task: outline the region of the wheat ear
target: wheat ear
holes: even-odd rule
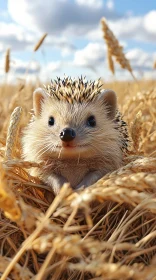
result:
[[[112,60],[109,59],[113,56],[117,59],[116,60],[120,65],[123,69],[127,69],[135,80],[137,80],[136,79],[133,73],[130,63],[126,57],[123,51],[123,47],[119,44],[119,42],[116,38],[112,31],[110,29],[105,18],[103,18],[101,19],[102,29],[103,33],[104,33],[103,37],[105,40],[107,45],[108,51],[109,56],[111,57],[108,58],[111,63],[110,62],[109,67],[112,63]],[[113,68],[110,67],[110,69],[112,72],[114,71]]]
[[[10,49],[7,49],[5,57],[5,73],[8,73],[10,69]]]
[[[36,52],[40,47],[45,39],[47,35],[47,33],[45,33],[40,39],[37,44],[36,44],[34,48],[34,52]]]
[[[17,136],[19,125],[21,119],[22,109],[21,107],[16,107],[11,115],[10,122],[8,129],[7,135],[6,146],[5,158],[7,159],[11,159],[12,157],[16,142]]]

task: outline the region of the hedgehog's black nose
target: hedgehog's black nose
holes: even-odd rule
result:
[[[61,131],[60,135],[60,139],[65,142],[68,142],[73,140],[76,136],[76,135],[75,131],[71,128],[65,128]]]

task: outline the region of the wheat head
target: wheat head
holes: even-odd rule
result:
[[[113,33],[109,27],[105,18],[102,18],[101,21],[102,26],[102,30],[104,34],[103,36],[105,40],[107,45],[109,58],[108,59],[110,63],[109,65],[113,64],[112,63],[110,59],[110,57],[114,56],[116,59],[116,60],[120,65],[123,69],[127,69],[130,72],[134,79],[135,79],[130,63],[126,57],[123,51],[123,47],[119,44],[119,41],[118,41]],[[113,73],[113,67],[112,70],[110,65],[110,67],[110,68]]]
[[[8,48],[6,52],[5,59],[5,73],[8,73],[10,69],[10,49]]]
[[[22,109],[21,107],[16,107],[11,115],[10,122],[8,129],[7,135],[6,146],[5,158],[8,159],[10,159],[12,156],[16,142],[18,129],[20,120],[21,119]]]
[[[47,33],[45,33],[40,39],[37,44],[36,44],[34,48],[34,52],[36,52],[40,47],[45,39],[47,35]]]

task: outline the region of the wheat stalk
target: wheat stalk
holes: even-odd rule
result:
[[[21,119],[22,109],[21,107],[16,107],[11,115],[10,122],[8,129],[7,135],[6,146],[5,158],[8,159],[12,158],[12,156],[16,142],[18,129],[20,120]]]
[[[34,52],[36,52],[42,44],[45,39],[47,35],[47,33],[45,33],[40,39],[37,44],[36,44],[34,48]]]
[[[103,36],[105,40],[107,45],[108,51],[109,56],[113,56],[117,59],[116,60],[120,65],[123,69],[127,69],[131,74],[134,79],[136,80],[136,79],[133,73],[130,63],[126,57],[123,51],[123,47],[119,44],[119,41],[118,41],[113,33],[109,27],[105,18],[102,18],[101,21],[102,26],[102,30],[104,34]],[[110,68],[112,72],[114,70]],[[110,57],[109,60],[110,62]],[[110,64],[111,65],[112,61]]]
[[[5,59],[5,73],[8,73],[10,69],[10,49],[7,49]]]

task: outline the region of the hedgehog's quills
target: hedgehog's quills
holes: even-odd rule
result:
[[[85,187],[91,185],[107,173],[116,169],[122,165],[123,153],[127,148],[128,140],[127,131],[125,127],[126,123],[122,120],[119,112],[117,112],[117,103],[116,94],[111,90],[103,90],[100,82],[85,82],[82,78],[77,81],[67,78],[62,80],[59,78],[50,84],[52,85],[44,89],[38,88],[33,95],[33,99],[34,115],[30,123],[25,130],[22,140],[23,144],[23,155],[26,160],[45,163],[43,167],[33,169],[33,175],[38,176],[56,192],[57,194],[64,182],[70,182],[72,188],[77,189],[84,186]]]

